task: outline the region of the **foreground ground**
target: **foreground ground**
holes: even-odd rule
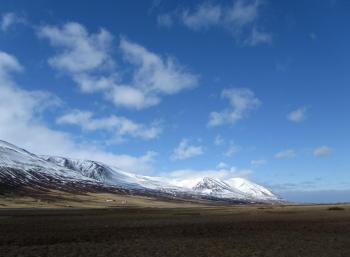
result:
[[[184,257],[208,256],[213,257],[230,256],[234,257],[247,256],[295,257],[299,256],[308,257],[325,257],[350,256],[350,206],[345,205],[331,206],[322,205],[316,206],[238,206],[234,207],[216,206],[198,206],[188,208],[133,208],[127,207],[96,209],[0,209],[0,256],[31,256],[35,257],[44,256],[129,256],[136,257],[140,256],[165,257],[179,256]]]

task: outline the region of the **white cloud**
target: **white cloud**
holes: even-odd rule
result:
[[[6,31],[11,27],[16,24],[22,24],[26,22],[24,18],[14,13],[10,12],[8,13],[6,13],[1,16],[0,25],[0,29],[5,32]]]
[[[152,164],[154,160],[155,153],[150,151],[140,156],[132,156],[124,154],[117,154],[106,151],[92,143],[80,143],[69,134],[61,131],[49,128],[41,118],[43,111],[57,103],[57,97],[42,91],[28,91],[21,88],[16,84],[11,76],[12,73],[23,70],[17,59],[10,55],[0,51],[0,139],[10,142],[37,154],[43,154],[67,156],[86,159],[97,160],[112,165],[117,166],[125,170],[137,172],[151,172],[153,168]]]
[[[93,75],[85,73],[79,73],[81,74],[77,74],[73,75],[72,79],[78,84],[81,91],[85,93],[92,93],[100,91],[103,91],[108,92],[110,89],[115,83],[115,77],[113,76]]]
[[[23,68],[19,63],[16,58],[4,52],[1,52],[0,50],[0,78],[3,84],[12,84],[12,82],[9,77],[9,74],[12,72],[18,72],[23,70]]]
[[[175,62],[177,61],[170,57],[163,58],[156,54],[149,51],[142,46],[124,39],[122,39],[120,43],[120,48],[126,61],[135,67],[133,74],[131,83],[128,85],[123,85],[121,92],[125,92],[128,94],[139,95],[137,103],[134,104],[136,108],[152,106],[160,103],[160,95],[170,95],[175,94],[185,89],[194,88],[197,84],[197,76],[187,72],[185,68]],[[131,106],[133,102],[118,101],[118,98],[114,98],[116,104]]]
[[[268,44],[272,43],[272,37],[270,34],[259,30],[255,27],[253,27],[251,34],[248,38],[244,41],[246,45],[255,46],[261,44]]]
[[[229,167],[228,164],[227,164],[224,162],[220,162],[217,166],[216,168],[219,169],[224,169]]]
[[[317,148],[316,148],[313,153],[315,157],[320,157],[327,156],[331,154],[332,154],[333,150],[331,147],[326,146],[322,146]]]
[[[241,149],[241,147],[240,146],[235,144],[232,141],[229,146],[229,147],[225,153],[225,156],[230,157],[232,157],[236,155]]]
[[[178,170],[165,172],[160,176],[167,178],[170,183],[175,184],[182,187],[192,188],[200,181],[205,177],[210,177],[218,179],[227,180],[236,177],[247,177],[252,174],[252,170],[247,169],[247,170],[243,169],[241,170],[234,167],[226,167],[222,168],[203,170],[198,170],[188,169]]]
[[[172,160],[181,160],[191,158],[197,156],[202,155],[204,151],[202,147],[203,146],[198,146],[190,145],[187,139],[182,139],[177,148],[175,148],[173,153],[171,157]]]
[[[258,108],[261,104],[260,99],[256,98],[254,92],[246,88],[233,88],[229,89],[224,89],[222,92],[221,97],[229,100],[230,104],[229,108],[219,112],[212,112],[210,113],[208,125],[211,126],[217,126],[225,124],[229,124],[233,125],[240,120],[246,117],[249,113],[251,111]]]
[[[190,12],[189,10],[185,10],[182,14],[182,22],[188,27],[194,30],[206,29],[211,27],[220,23],[222,18],[222,10],[221,6],[216,5],[212,5],[208,3],[204,3],[204,4],[199,5],[194,12]]]
[[[146,108],[152,106],[159,104],[160,100],[161,99],[157,96],[149,96],[145,94],[142,90],[132,86],[114,86],[111,90],[109,95],[107,96],[115,105],[129,108],[140,109]]]
[[[161,128],[155,124],[152,126],[146,126],[142,124],[136,123],[133,121],[124,117],[121,117],[113,115],[103,118],[94,118],[92,112],[78,110],[74,110],[58,118],[57,121],[58,124],[67,124],[80,126],[84,130],[90,131],[103,130],[107,131],[110,133],[114,134],[115,140],[123,140],[123,136],[128,136],[140,138],[145,140],[150,139],[156,138],[161,132]]]
[[[102,29],[97,33],[93,34],[88,32],[86,28],[80,24],[71,22],[66,24],[62,27],[48,26],[43,26],[39,28],[38,33],[39,37],[48,39],[53,47],[57,49],[57,53],[52,57],[48,59],[51,66],[70,75],[73,80],[79,87],[82,92],[87,93],[102,92],[105,98],[118,106],[137,109],[145,108],[159,104],[162,96],[176,94],[183,90],[197,86],[198,80],[197,76],[189,72],[173,58],[169,57],[163,57],[152,52],[140,45],[123,38],[120,41],[119,48],[124,64],[117,66],[112,54],[112,47],[113,37],[107,30]],[[124,77],[120,74],[126,74]],[[128,66],[124,69],[121,67]]]
[[[80,73],[94,71],[110,65],[112,61],[109,54],[111,47],[113,37],[108,31],[101,29],[97,34],[89,34],[85,27],[75,22],[66,23],[62,28],[51,26],[44,26],[40,27],[38,33],[39,37],[50,39],[49,40],[52,46],[57,48],[58,50],[57,54],[49,59],[49,64],[60,70],[66,71],[76,75]]]
[[[233,2],[233,6],[227,11],[227,15],[226,19],[227,21],[237,25],[242,26],[253,23],[256,19],[258,16],[258,10],[260,3],[260,1],[256,0],[249,3],[248,1],[240,0]]]
[[[224,143],[224,139],[220,136],[222,135],[217,135],[214,140],[214,144],[217,146],[222,145]]]
[[[260,44],[266,43],[268,44],[272,42],[272,37],[270,34],[259,29],[257,25],[261,11],[262,1],[258,0],[250,1],[236,0],[230,5],[224,5],[205,2],[198,5],[193,9],[186,8],[181,12],[175,12],[158,16],[158,23],[161,16],[163,21],[170,20],[172,25],[175,19],[190,29],[195,31],[206,30],[213,27],[222,28],[227,31],[240,43],[244,45],[254,46]]]
[[[286,149],[288,150],[284,150],[279,152],[275,154],[275,158],[280,158],[278,159],[285,158],[293,158],[297,155],[296,154],[295,150],[291,149]]]
[[[255,167],[256,168],[260,167],[260,166],[268,164],[266,163],[268,162],[264,159],[259,159],[255,160],[252,160],[251,162],[251,166]]]
[[[287,119],[293,122],[301,122],[305,120],[306,119],[306,115],[307,109],[306,107],[301,107],[291,112],[287,115]]]

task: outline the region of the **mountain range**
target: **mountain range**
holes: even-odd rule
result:
[[[164,177],[157,177],[145,176],[124,171],[118,168],[110,166],[100,162],[92,160],[82,160],[65,157],[49,156],[36,155],[7,142],[0,140],[0,193],[23,191],[24,190],[60,190],[78,193],[83,192],[107,192],[137,195],[145,195],[165,199],[179,199],[186,200],[197,199],[209,201],[217,201],[231,203],[273,203],[283,201],[270,190],[262,186],[252,182],[244,178],[231,178],[224,181],[216,178],[208,177],[204,177],[192,187],[184,187],[177,184]]]

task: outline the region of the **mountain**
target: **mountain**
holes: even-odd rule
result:
[[[50,156],[39,156],[4,141],[0,141],[0,193],[10,191],[27,189],[36,190],[55,190],[95,192],[109,192],[131,194],[148,195],[154,197],[174,199],[196,199],[237,203],[268,202],[275,202],[281,200],[269,190],[261,186],[242,178],[232,178],[226,181],[213,178],[205,177],[192,188],[185,188],[168,182],[167,178],[144,176],[124,171],[116,167],[113,167],[97,161],[73,159],[64,157]]]
[[[44,189],[44,188],[59,189],[73,189],[76,191],[88,187],[90,191],[94,188],[101,188],[105,186],[103,184],[95,180],[85,176],[71,169],[66,168],[47,161],[40,157],[25,150],[4,141],[0,141],[0,191],[15,189],[29,186]]]
[[[185,189],[169,184],[161,178],[152,177],[139,175],[124,171],[118,168],[109,166],[105,164],[96,161],[86,160],[72,159],[64,157],[50,156],[43,156],[43,158],[49,162],[65,168],[71,169],[79,173],[84,176],[98,181],[106,185],[113,186],[126,189],[153,190],[165,192],[170,193],[181,192]]]
[[[232,178],[226,181],[227,182],[215,178],[205,177],[193,187],[194,192],[199,192],[219,198],[230,199],[249,199],[252,201],[256,200],[271,201],[279,199],[269,190],[259,185],[247,180],[243,178]]]

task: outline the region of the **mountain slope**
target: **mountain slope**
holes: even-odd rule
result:
[[[139,175],[124,171],[118,168],[113,168],[105,164],[99,162],[87,160],[72,159],[63,157],[56,157],[48,156],[44,158],[48,161],[63,167],[75,170],[84,176],[94,179],[107,185],[115,186],[124,188],[146,190],[148,189],[166,192],[183,191],[183,189],[169,184],[160,178]]]
[[[97,181],[84,176],[70,169],[65,168],[49,162],[25,150],[8,143],[0,140],[0,185],[3,187],[15,187],[29,185],[33,186],[33,185],[50,188],[59,188],[64,186],[67,187],[74,184],[84,185],[101,186],[101,184]]]
[[[194,191],[220,198],[227,198],[242,199],[254,201],[260,201],[258,200],[267,201],[271,201],[278,200],[278,197],[274,195],[271,191],[259,185],[245,179],[241,178],[232,178],[226,181],[221,180],[208,177],[205,177],[193,187]]]
[[[72,159],[64,157],[42,156],[38,156],[4,141],[0,141],[0,193],[2,188],[27,187],[37,187],[55,189],[78,190],[91,190],[108,191],[113,190],[120,192],[136,194],[145,194],[157,197],[192,199],[220,200],[224,201],[248,203],[249,202],[271,202],[280,200],[272,192],[261,186],[242,178],[232,178],[226,181],[207,177],[202,179],[197,185],[192,188],[185,188],[169,183],[166,178],[145,176],[126,172],[118,168],[112,167],[98,161]]]

